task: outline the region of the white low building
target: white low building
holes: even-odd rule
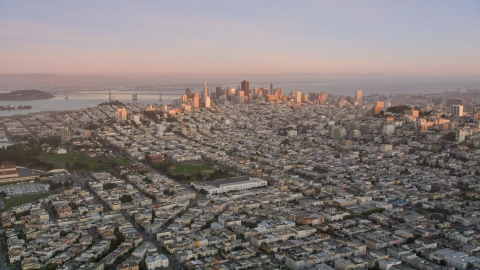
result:
[[[202,189],[206,191],[210,194],[216,194],[239,190],[244,190],[259,187],[267,186],[267,181],[258,178],[242,177],[233,178],[218,180],[202,183],[192,183],[193,187],[198,190],[202,190]]]
[[[158,254],[158,253],[146,257],[145,261],[148,270],[158,269],[166,267],[170,266],[169,265],[169,261],[167,257],[163,254]]]

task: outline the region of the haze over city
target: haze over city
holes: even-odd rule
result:
[[[88,1],[1,1],[0,6],[0,74],[22,74],[33,73],[52,74],[145,76],[154,75],[210,75],[219,77],[229,75],[263,75],[283,73],[412,75],[416,76],[435,75],[463,76],[478,75],[480,68],[480,16],[480,3],[476,1],[366,1],[196,1],[173,2],[153,1],[112,1],[108,2]]]
[[[102,1],[0,1],[0,270],[459,270],[480,270],[480,1],[290,1],[276,0]]]

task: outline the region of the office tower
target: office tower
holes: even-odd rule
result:
[[[223,95],[223,90],[221,86],[217,86],[216,89],[216,96],[217,98]]]
[[[188,96],[186,95],[182,95],[181,102],[181,104],[186,104],[188,101]]]
[[[110,91],[109,89],[109,99],[107,100],[112,101],[111,89]]]
[[[205,108],[210,108],[211,106],[210,101],[210,97],[208,96],[206,97],[205,98]]]
[[[309,96],[308,94],[302,94],[302,102],[306,102],[310,101]]]
[[[274,94],[273,91],[273,83],[271,83],[270,86],[270,94],[273,95]]]
[[[317,95],[317,101],[319,104],[323,104],[322,105],[326,103],[327,94],[322,92],[321,93]]]
[[[238,99],[238,103],[241,104],[245,103],[244,102],[245,97],[244,95],[244,91],[239,91]]]
[[[116,114],[117,122],[122,122],[126,120],[127,120],[127,112],[125,107],[121,106],[117,107],[117,109]]]
[[[206,86],[206,79],[204,82],[204,85],[202,93],[202,98],[204,101],[205,97],[209,96],[207,84]]]
[[[451,108],[451,112],[452,116],[456,116],[459,117],[463,116],[463,106],[461,105],[452,105]]]
[[[301,91],[295,91],[294,90],[293,95],[295,102],[296,103],[298,104],[302,102],[302,95]]]
[[[60,129],[59,134],[62,142],[70,141],[71,140],[72,132],[69,127],[64,127]]]
[[[193,96],[193,107],[196,108],[200,107],[200,100],[199,95],[198,93],[194,93]]]
[[[269,89],[265,88],[262,89],[262,95],[261,93],[262,97],[267,97],[265,96],[269,95],[270,92]]]
[[[190,88],[186,88],[185,93],[187,96],[191,96],[192,92],[191,94],[191,89]]]
[[[377,101],[376,103],[376,107],[377,105],[380,109],[384,109],[385,105],[386,104],[382,101]]]
[[[316,95],[316,93],[312,93],[312,92],[308,94],[308,100],[316,102],[317,93]]]
[[[244,91],[244,96],[249,97],[250,97],[250,93],[249,82],[245,80],[241,82],[241,90]]]
[[[356,90],[356,101],[358,105],[363,105],[363,101],[362,90]]]
[[[277,88],[274,90],[274,93],[279,99],[282,95],[281,88]]]

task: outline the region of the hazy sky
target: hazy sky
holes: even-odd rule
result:
[[[428,1],[312,1],[256,0],[230,1],[226,0],[158,1],[43,1],[0,0],[0,73],[58,73],[81,74],[234,74],[307,73],[374,73],[408,75],[469,75],[480,74],[480,0],[447,1],[436,0]]]

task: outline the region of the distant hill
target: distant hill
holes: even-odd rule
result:
[[[0,101],[20,101],[39,100],[50,99],[55,97],[55,95],[50,93],[39,90],[16,90],[18,91],[13,91],[9,93],[0,93]]]

